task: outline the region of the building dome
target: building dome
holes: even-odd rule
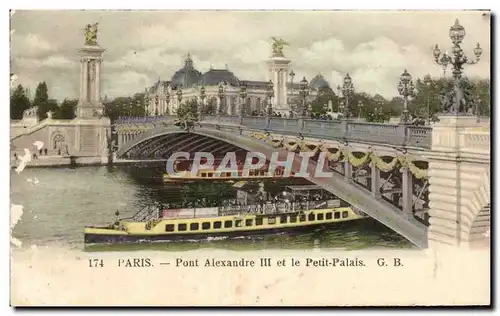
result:
[[[199,82],[201,77],[201,72],[200,72],[194,68],[193,62],[189,53],[184,66],[184,67],[175,72],[171,80],[171,85],[174,87],[182,86],[182,88],[187,88],[191,87]]]
[[[321,88],[330,88],[330,86],[329,84],[324,77],[320,74],[319,74],[313,78],[310,83],[310,88],[315,90],[319,90]]]
[[[239,87],[239,79],[230,71],[226,69],[211,69],[204,74],[201,79],[201,84],[207,86],[212,86],[219,85],[220,82],[227,82],[227,84],[235,87]]]

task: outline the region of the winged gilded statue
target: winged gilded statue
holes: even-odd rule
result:
[[[272,57],[284,57],[283,50],[284,46],[290,46],[290,44],[282,39],[281,38],[279,39],[274,37],[270,38],[273,40],[272,47]]]
[[[93,23],[95,24],[88,24],[85,29],[85,41],[86,45],[97,45],[97,39],[98,27],[98,23]]]

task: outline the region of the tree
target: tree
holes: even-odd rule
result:
[[[75,117],[75,113],[76,107],[78,103],[78,100],[72,100],[64,99],[64,100],[61,104],[56,110],[54,116],[54,118],[59,119],[74,119]]]
[[[23,112],[31,107],[30,101],[27,95],[27,91],[23,87],[22,85],[18,85],[11,94],[10,99],[10,119],[22,119]]]
[[[333,109],[328,109],[329,100],[330,102],[331,100],[333,105],[338,103],[338,98],[334,93],[332,89],[328,87],[321,87],[318,91],[318,92],[315,98],[311,103],[311,111],[313,115],[319,115],[326,114],[327,111],[331,111]]]

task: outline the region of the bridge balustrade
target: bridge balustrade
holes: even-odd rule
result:
[[[242,125],[248,127],[256,129],[267,129],[267,122],[265,117],[254,117],[248,116],[250,117],[243,117],[242,121]]]
[[[324,121],[308,119],[305,119],[303,125],[302,134],[305,136],[329,138],[335,139],[344,137],[344,134],[342,130],[342,126],[341,121]]]
[[[299,121],[298,119],[276,118],[270,118],[270,120],[269,129],[275,131],[280,131],[295,132],[298,130],[300,130]]]
[[[403,144],[405,139],[404,130],[401,130],[400,125],[378,124],[374,123],[370,124],[362,123],[348,123],[347,130],[346,139],[356,141],[382,142],[389,144]]]
[[[406,143],[408,146],[419,147],[423,147],[430,148],[432,140],[432,128],[429,126],[407,126],[407,131],[408,135],[407,136]]]

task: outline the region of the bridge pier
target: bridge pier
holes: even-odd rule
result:
[[[489,131],[478,130],[475,116],[442,116],[439,123],[433,127],[432,150],[429,154],[429,198],[430,202],[428,238],[430,247],[450,246],[461,247],[468,247],[478,245],[489,245],[489,239],[485,233],[490,227],[490,213],[489,209],[490,199],[490,138]]]

